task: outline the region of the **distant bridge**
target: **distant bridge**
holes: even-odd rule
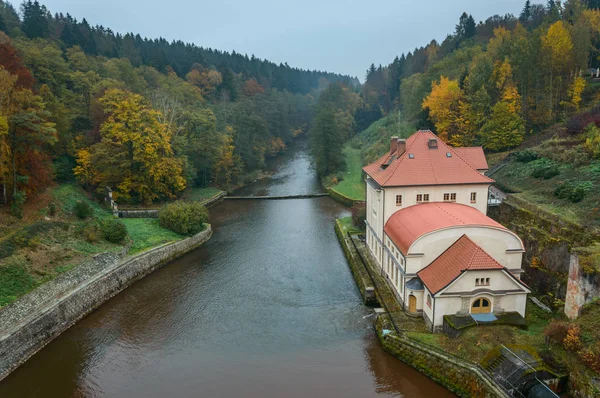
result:
[[[294,195],[272,196],[225,196],[223,200],[275,200],[296,199],[300,199],[315,198],[329,196],[329,193],[318,193],[314,194],[306,194]]]

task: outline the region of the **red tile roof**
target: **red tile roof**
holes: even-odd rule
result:
[[[489,168],[484,152],[482,147],[457,147],[453,148],[454,152],[473,167],[478,170],[488,170]]]
[[[429,130],[417,132],[408,138],[406,144],[406,151],[398,157],[398,153],[387,153],[375,162],[364,167],[363,170],[381,186],[407,186],[430,185],[466,184],[490,184],[495,181],[478,172],[476,167],[482,165],[480,155],[475,155],[475,150],[469,152],[465,159],[456,152],[456,148],[449,147],[433,133]],[[429,139],[437,139],[438,145],[437,149],[430,149],[428,145]],[[475,165],[469,164],[468,161],[475,161]],[[386,168],[382,168],[382,164],[389,164]],[[463,155],[468,152],[463,150]],[[448,152],[452,156],[447,156]]]
[[[463,235],[458,240],[429,265],[417,273],[418,276],[423,282],[431,294],[436,294],[447,286],[465,271],[474,270],[501,270],[505,268],[500,264],[475,243],[466,235]]]
[[[443,202],[433,202],[431,203],[417,204],[398,211],[389,218],[384,228],[385,233],[389,236],[402,253],[406,255],[410,247],[418,238],[427,233],[450,227],[471,226],[483,226],[499,228],[506,230],[506,228],[473,207],[457,203]]]

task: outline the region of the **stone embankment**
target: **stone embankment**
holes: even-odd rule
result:
[[[8,306],[0,310],[0,380],[4,379],[7,375],[68,328],[133,283],[164,265],[201,245],[211,237],[213,229],[209,226],[205,230],[196,235],[182,240],[157,247],[132,257],[126,255],[127,248],[120,252],[99,254],[83,264],[67,272],[54,280],[47,283]]]

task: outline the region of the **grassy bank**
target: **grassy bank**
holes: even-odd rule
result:
[[[84,191],[75,185],[65,184],[47,190],[34,201],[30,201],[25,209],[26,216],[22,219],[14,218],[4,211],[0,215],[0,294],[0,306],[6,305],[40,285],[77,266],[94,254],[121,250],[126,244],[131,243],[130,253],[137,253],[161,244],[182,239],[181,235],[160,227],[157,219],[122,219],[130,236],[125,241],[118,245],[106,241],[98,227],[98,223],[114,217],[111,212],[99,204],[89,199]],[[75,216],[75,204],[80,201],[86,202],[93,210],[93,217],[82,220]]]
[[[340,182],[332,186],[331,188],[340,194],[353,200],[365,200],[365,184],[362,172],[363,163],[362,162],[360,149],[355,148],[349,143],[343,148],[343,153],[347,169],[340,175],[344,178]]]

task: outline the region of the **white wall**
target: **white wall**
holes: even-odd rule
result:
[[[429,202],[444,202],[444,193],[456,193],[456,203],[463,204],[474,207],[484,214],[487,214],[488,185],[484,184],[473,184],[471,185],[456,185],[434,186],[410,187],[393,187],[385,188],[385,222],[397,211],[408,207],[417,204],[416,199],[417,194],[429,194]],[[396,195],[402,195],[402,206],[396,206]],[[477,194],[476,203],[471,203],[470,196],[473,191]]]
[[[524,288],[502,270],[494,270],[482,271],[467,271],[443,291],[445,293],[450,293],[469,292],[478,289],[489,289],[495,291],[504,291],[517,289],[521,290]],[[476,286],[476,278],[490,278],[490,285]]]
[[[525,317],[526,307],[527,294],[524,293],[520,294],[514,294],[503,296],[501,300],[501,304],[502,308],[506,311],[517,311],[521,316]]]
[[[416,240],[411,246],[408,251],[408,255],[406,273],[415,273],[427,266],[464,234],[465,234],[502,265],[509,269],[520,269],[522,261],[522,252],[506,251],[509,250],[523,250],[523,245],[516,235],[507,230],[488,227],[476,226],[458,226],[437,231],[424,235]],[[411,254],[423,254],[422,256],[416,257],[411,257]]]
[[[435,300],[435,319],[433,319],[434,326],[439,326],[443,325],[443,315],[452,315],[458,313],[461,309],[462,305],[462,301],[461,297],[437,297]]]

